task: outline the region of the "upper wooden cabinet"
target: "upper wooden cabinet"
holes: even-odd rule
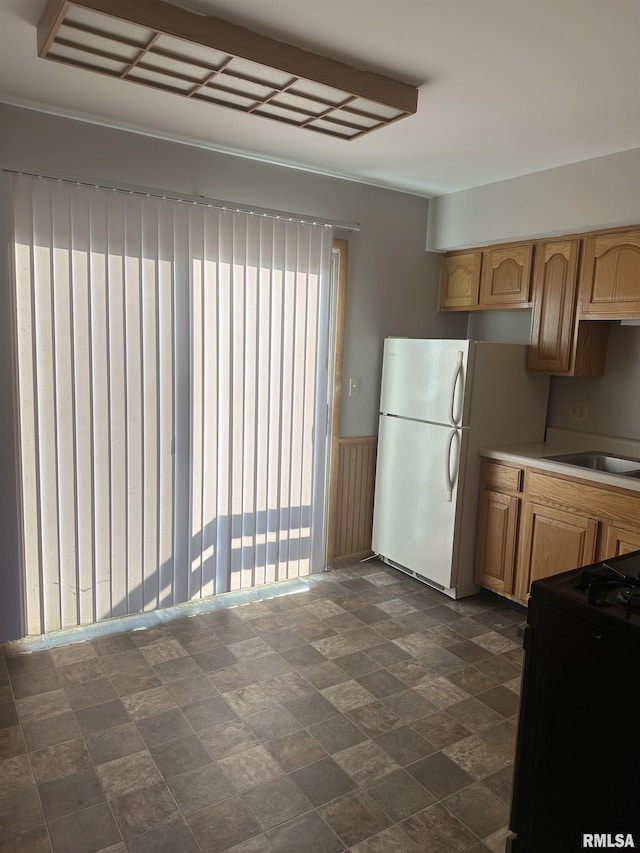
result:
[[[577,322],[576,311],[579,260],[581,243],[580,238],[542,241],[536,245],[533,276],[533,305],[528,367],[530,371],[570,376],[601,376],[604,372],[609,324],[589,321]]]
[[[500,246],[487,249],[483,253],[479,304],[485,308],[503,308],[528,307],[529,301],[531,279],[532,243],[527,244]]]
[[[480,250],[471,252],[451,253],[443,256],[441,264],[439,306],[441,310],[463,310],[467,311],[477,306],[478,302],[482,254]]]
[[[640,229],[595,234],[585,238],[584,256],[581,280],[581,316],[592,319],[621,319],[635,317],[640,317]]]
[[[531,276],[532,243],[493,247],[481,250],[448,253],[442,257],[441,266],[439,305],[440,310],[499,310],[528,307]]]

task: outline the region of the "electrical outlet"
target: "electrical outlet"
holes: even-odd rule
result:
[[[584,421],[588,421],[588,404],[582,401],[572,401],[569,405],[569,410],[571,417],[577,420]]]

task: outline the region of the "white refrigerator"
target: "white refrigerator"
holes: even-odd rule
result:
[[[373,524],[372,551],[387,563],[457,599],[479,591],[474,582],[475,537],[480,470],[479,448],[544,441],[549,378],[526,373],[527,345],[455,340],[427,340],[386,338],[384,346]]]

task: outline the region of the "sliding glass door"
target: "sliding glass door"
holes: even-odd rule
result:
[[[38,633],[308,574],[325,568],[324,548],[330,298],[331,229],[167,199],[22,176],[5,176],[13,197],[15,271],[14,302],[19,420],[23,565],[28,634]]]

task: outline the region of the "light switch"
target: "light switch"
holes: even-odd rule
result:
[[[349,396],[353,397],[360,395],[360,390],[361,378],[349,378]]]

